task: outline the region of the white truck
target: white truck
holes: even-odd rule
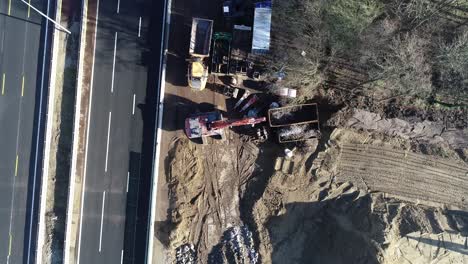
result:
[[[189,58],[188,75],[188,83],[191,88],[199,91],[203,90],[206,86],[207,81],[209,73],[207,64],[205,60],[209,57],[210,51],[212,34],[213,26],[213,20],[204,19],[200,18],[192,18],[191,36],[189,50],[190,60]]]

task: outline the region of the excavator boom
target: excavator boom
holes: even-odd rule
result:
[[[210,124],[210,128],[213,129],[218,129],[216,130],[223,129],[229,127],[233,127],[249,125],[253,125],[264,122],[266,121],[266,117],[262,117],[258,118],[245,118],[241,119],[223,120],[215,121]]]

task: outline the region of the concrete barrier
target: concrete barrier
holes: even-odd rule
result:
[[[153,161],[154,162],[151,189],[151,196],[149,218],[148,238],[146,258],[146,264],[153,264],[153,249],[154,245],[155,223],[157,199],[157,194],[159,175],[160,142],[161,138],[161,130],[163,118],[165,87],[165,82],[167,58],[168,34],[169,36],[170,26],[171,12],[172,0],[165,0],[166,10],[164,17],[165,24],[165,28],[162,32],[161,38],[164,42],[162,46],[161,55],[161,59],[160,63],[162,64],[160,77],[157,86],[159,89],[158,112],[155,132],[156,134],[156,143]]]
[[[40,191],[39,214],[38,229],[37,246],[35,259],[35,263],[40,264],[42,263],[43,256],[42,254],[46,252],[43,248],[45,241],[45,232],[46,227],[45,218],[47,198],[49,167],[49,157],[52,138],[52,129],[54,117],[54,105],[53,103],[55,99],[55,78],[57,71],[57,61],[59,41],[59,34],[64,34],[59,31],[54,31],[52,38],[52,51],[50,71],[49,93],[48,100],[46,126],[45,141],[42,179]],[[61,15],[61,0],[57,0],[56,3],[55,17],[58,23],[60,23]]]
[[[75,259],[72,254],[75,248],[76,238],[75,233],[73,229],[76,225],[73,220],[73,215],[75,195],[77,166],[78,147],[80,143],[79,137],[79,133],[81,117],[82,82],[83,82],[84,67],[83,62],[86,45],[86,39],[85,35],[87,28],[87,0],[82,0],[81,15],[80,42],[79,48],[78,63],[75,109],[73,122],[72,155],[69,185],[67,204],[64,249],[64,263],[75,263]]]

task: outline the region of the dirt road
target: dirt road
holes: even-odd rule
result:
[[[161,149],[160,166],[158,188],[156,223],[156,233],[155,254],[154,259],[164,259],[164,256],[160,255],[164,246],[161,242],[167,241],[165,233],[168,216],[168,196],[167,180],[165,176],[168,172],[168,156],[171,143],[174,137],[183,136],[182,130],[185,118],[187,115],[196,111],[205,111],[211,108],[216,108],[222,111],[226,111],[226,106],[225,97],[207,89],[201,92],[192,91],[188,86],[186,74],[188,66],[186,60],[188,56],[190,29],[192,17],[201,17],[213,19],[221,14],[221,2],[213,0],[208,1],[196,0],[172,0],[171,23],[169,35],[169,41],[165,95],[161,143]]]

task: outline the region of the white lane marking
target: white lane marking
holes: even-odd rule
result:
[[[106,192],[104,190],[103,193],[102,204],[101,219],[100,230],[99,247],[99,252],[101,252],[102,240],[103,224],[104,213],[105,205]]]
[[[111,112],[109,112],[108,130],[107,137],[106,155],[105,166],[105,172],[107,172],[108,164],[108,160],[109,146],[110,136],[111,120]]]
[[[97,0],[96,19],[95,28],[93,53],[91,74],[90,85],[90,92],[88,114],[87,126],[86,137],[85,158],[84,165],[83,186],[81,200],[79,231],[77,257],[77,264],[81,263],[80,262],[80,254],[82,233],[83,219],[84,201],[86,192],[85,190],[86,186],[87,164],[88,149],[90,125],[91,121],[91,113],[93,93],[94,68],[95,64],[96,45],[99,13],[99,8],[100,0]],[[65,260],[66,263],[69,260]]]
[[[115,70],[116,56],[117,40],[117,32],[115,32],[114,46],[113,61],[112,73],[111,88],[111,93],[113,93],[114,84],[115,74]]]
[[[121,264],[123,264],[123,258],[124,252],[122,249],[121,254]]]
[[[120,0],[118,0],[117,5],[117,13],[119,13],[120,9]]]
[[[133,97],[133,101],[132,114],[133,116],[135,113],[135,104],[136,96],[134,93]]]
[[[139,24],[138,33],[138,37],[140,37],[141,31],[141,26],[142,18],[140,15],[139,20]]]
[[[127,174],[127,179],[126,192],[128,193],[129,179],[129,171]]]

